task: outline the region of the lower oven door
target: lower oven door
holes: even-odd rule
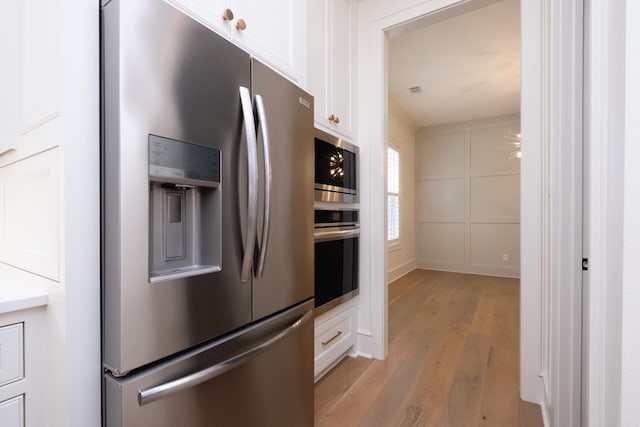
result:
[[[332,306],[331,302],[340,302],[345,298],[357,294],[358,288],[359,246],[359,228],[351,228],[347,229],[315,231],[315,306],[322,309],[316,311],[316,315]]]

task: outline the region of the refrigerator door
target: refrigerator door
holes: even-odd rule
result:
[[[105,398],[104,425],[108,427],[241,426],[313,426],[313,325],[312,316],[313,302],[307,302],[257,324],[222,341],[214,343],[125,378],[116,378],[105,374]]]
[[[201,343],[251,322],[251,257],[248,264],[248,281],[240,282],[241,267],[247,235],[247,147],[239,87],[250,88],[250,56],[165,2],[156,0],[112,0],[102,9],[103,39],[103,118],[103,359],[105,367],[117,373],[123,373]],[[221,227],[208,227],[211,233],[193,233],[196,239],[215,240],[221,247],[221,271],[188,277],[151,281],[150,276],[150,199],[152,195],[150,177],[150,135],[220,150],[220,183],[216,188],[204,189],[221,197]],[[196,220],[187,210],[174,216],[202,224],[211,219],[204,216]],[[187,240],[185,245],[174,246],[171,256],[179,256],[191,247]],[[178,190],[185,194],[192,190],[186,187]],[[181,236],[183,228],[173,232]],[[154,181],[155,189],[163,191]]]
[[[263,166],[270,160],[270,187],[268,178],[264,178],[264,167],[260,172],[262,185],[260,194],[257,249],[253,290],[253,318],[258,319],[312,297],[314,292],[313,223],[313,150],[314,146],[313,131],[313,97],[253,58],[252,63],[252,89],[257,112],[258,130],[259,164]],[[268,131],[268,144],[264,145],[265,127]],[[271,200],[265,200],[265,193],[269,193]],[[260,103],[265,107],[263,112]]]

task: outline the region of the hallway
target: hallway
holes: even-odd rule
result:
[[[315,426],[543,426],[539,406],[520,401],[518,392],[519,352],[519,282],[513,279],[425,270],[415,270],[389,285],[389,345],[387,358],[383,361],[348,357],[315,385]]]

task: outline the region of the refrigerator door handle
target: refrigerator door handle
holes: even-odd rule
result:
[[[222,362],[188,375],[138,392],[138,400],[139,406],[145,405],[215,378],[241,365],[257,354],[268,349],[285,337],[298,329],[312,317],[313,311],[309,310],[290,325],[276,333],[266,340],[252,348],[234,356]]]
[[[251,270],[257,232],[258,190],[258,176],[257,143],[254,118],[250,92],[248,88],[240,86],[239,90],[247,140],[248,174],[248,202],[247,231],[241,270],[240,282],[247,282],[251,277]]]
[[[264,195],[263,218],[262,236],[256,272],[256,277],[262,277],[264,272],[264,268],[270,224],[271,181],[272,183],[271,167],[269,134],[265,108],[262,95],[256,95],[255,100],[258,116],[258,122],[260,131],[262,135],[264,158]]]

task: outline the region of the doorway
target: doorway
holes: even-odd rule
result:
[[[581,165],[576,161],[580,158],[581,100],[581,64],[581,2],[522,2],[522,92],[521,127],[523,136],[522,159],[521,205],[528,207],[521,212],[521,269],[522,285],[521,342],[521,395],[526,400],[541,404],[546,417],[557,420],[558,425],[574,425],[579,414],[580,318],[580,298],[575,296],[580,285],[580,270],[562,260],[579,258],[580,221],[574,221],[581,211],[579,197],[560,198],[564,194],[575,194],[580,188]],[[361,292],[359,347],[378,359],[385,356],[387,339],[386,238],[386,217],[381,207],[386,204],[385,178],[376,171],[384,171],[387,128],[386,75],[387,36],[401,26],[420,26],[493,3],[486,0],[422,2],[407,0],[391,5],[378,1],[360,3],[359,65],[362,73],[358,88],[358,137],[370,149],[362,152],[362,195],[361,208],[370,214],[362,219],[363,245],[372,249],[363,258],[362,280],[371,285]],[[552,288],[550,283],[566,283],[566,289]],[[564,36],[552,41],[548,35],[552,32]]]

